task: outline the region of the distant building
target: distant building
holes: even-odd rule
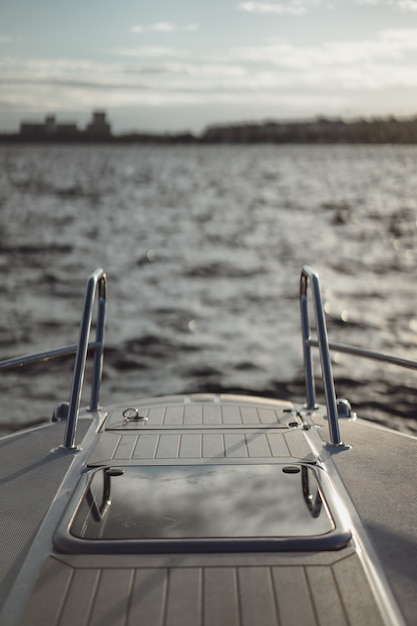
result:
[[[45,130],[48,134],[52,134],[57,131],[57,126],[55,116],[51,115],[45,118],[45,122],[44,124]]]
[[[109,124],[106,119],[106,113],[103,111],[94,111],[93,114],[92,121],[87,125],[86,132],[89,137],[94,138],[106,138],[111,137],[111,128]]]
[[[45,124],[36,123],[32,122],[22,122],[20,125],[20,135],[23,137],[35,137],[42,136],[45,132]]]
[[[85,130],[80,130],[74,122],[58,123],[54,115],[47,115],[44,122],[23,121],[20,125],[20,130],[19,134],[21,138],[29,140],[60,141],[89,140],[99,140],[109,138],[112,136],[110,124],[106,121],[106,113],[102,111],[93,112],[91,123],[90,121]]]
[[[58,124],[54,115],[48,115],[43,123],[31,122],[22,122],[20,126],[20,136],[29,139],[62,139],[62,140],[78,138],[80,132],[78,129],[76,124],[71,122]]]

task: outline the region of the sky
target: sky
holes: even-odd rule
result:
[[[47,114],[56,114],[58,122],[75,121],[82,129],[96,109],[106,110],[114,132],[201,132],[209,125],[272,120],[309,119],[319,116],[350,118],[390,116],[404,117],[417,115],[417,0],[204,0],[22,0],[0,0],[0,131],[18,131],[20,121],[42,121]]]

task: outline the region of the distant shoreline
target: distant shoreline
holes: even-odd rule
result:
[[[118,145],[135,144],[289,144],[309,143],[320,144],[417,144],[417,117],[399,120],[393,117],[381,119],[361,119],[350,121],[328,119],[321,117],[310,121],[294,121],[288,122],[270,121],[262,123],[249,123],[214,125],[208,127],[199,135],[188,132],[176,133],[157,133],[135,132],[94,136],[81,132],[75,135],[57,132],[52,134],[44,133],[0,133],[0,143],[19,144],[54,144],[58,143],[79,144],[114,144]]]

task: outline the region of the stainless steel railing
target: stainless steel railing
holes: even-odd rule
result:
[[[332,342],[328,340],[327,330],[318,274],[313,271],[309,266],[303,266],[300,281],[300,306],[306,395],[306,407],[311,410],[316,407],[314,378],[311,348],[318,347],[319,351],[329,427],[330,440],[328,446],[343,446],[339,429],[339,415],[330,355],[331,350],[380,361],[410,369],[417,369],[417,361],[405,359],[337,342]],[[317,338],[311,338],[310,331],[307,291],[309,281],[311,284],[312,300],[315,318]]]
[[[335,388],[334,384],[327,331],[318,275],[309,266],[304,266],[301,273],[300,284],[300,297],[301,329],[302,333],[307,409],[314,409],[316,405],[313,366],[311,350],[310,326],[309,322],[307,293],[308,283],[311,282],[312,292],[312,299],[315,317],[317,337],[322,373],[330,435],[330,446],[343,446],[340,436]]]
[[[6,370],[27,365],[56,359],[75,354],[75,360],[71,390],[67,413],[66,429],[63,443],[59,448],[65,450],[73,450],[77,447],[75,441],[79,410],[83,386],[88,351],[94,352],[94,358],[89,409],[94,410],[98,409],[100,387],[102,372],[104,340],[104,326],[105,322],[107,281],[105,272],[100,268],[91,274],[87,281],[78,343],[25,356],[0,361],[0,370]],[[90,340],[93,311],[96,294],[98,294],[98,301],[95,342]]]
[[[0,371],[75,354],[75,362],[70,396],[67,413],[66,429],[63,443],[59,448],[65,450],[76,450],[76,431],[88,351],[94,352],[94,359],[89,409],[94,410],[98,409],[100,386],[102,373],[106,306],[107,279],[104,270],[100,268],[91,274],[87,281],[78,343],[30,355],[0,361]],[[315,390],[312,354],[311,347],[318,347],[320,358],[330,437],[329,446],[343,446],[339,428],[339,414],[331,363],[330,350],[337,351],[397,365],[411,369],[417,369],[417,361],[400,358],[337,342],[329,342],[318,274],[309,267],[304,265],[301,272],[300,283],[300,306],[306,397],[306,408],[312,410],[316,407]],[[317,338],[311,338],[308,308],[308,287],[310,283]],[[90,341],[93,310],[97,294],[98,300],[95,341]]]
[[[103,269],[99,268],[91,274],[87,282],[80,332],[75,361],[73,378],[64,440],[62,448],[67,450],[76,449],[75,439],[79,408],[82,391],[91,328],[94,300],[98,292],[98,307],[96,327],[96,336],[94,356],[93,375],[91,387],[90,406],[91,411],[97,409],[99,400],[99,392],[102,373],[104,338],[104,329],[106,305],[106,298],[107,284],[106,275]]]

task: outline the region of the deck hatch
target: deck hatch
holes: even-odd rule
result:
[[[55,544],[64,552],[127,552],[216,550],[335,549],[346,543],[351,535],[342,530],[330,511],[317,477],[316,469],[304,464],[224,465],[208,465],[134,466],[100,468],[90,472],[79,495],[75,513],[67,518],[56,537]]]
[[[170,397],[168,402],[164,399],[154,399],[147,402],[142,400],[137,404],[126,406],[116,406],[111,409],[105,423],[105,430],[133,431],[154,428],[171,428],[180,426],[184,429],[191,429],[200,427],[209,428],[225,428],[248,427],[286,429],[302,425],[302,420],[293,409],[292,405],[287,402],[257,398],[239,397],[224,395],[206,394],[194,396],[178,396]]]

